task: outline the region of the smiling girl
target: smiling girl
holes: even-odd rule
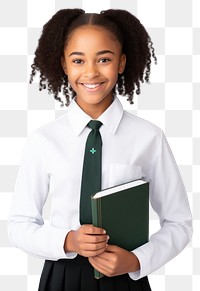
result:
[[[50,93],[54,94],[55,99],[63,103],[59,94],[62,90],[66,104],[69,108],[63,116],[34,132],[28,140],[24,153],[16,185],[16,191],[9,223],[10,240],[20,249],[45,260],[44,266],[40,282],[39,291],[96,291],[119,290],[150,291],[147,275],[164,265],[181,251],[191,239],[191,216],[186,193],[178,169],[163,132],[156,126],[123,110],[117,94],[124,96],[133,104],[133,96],[140,93],[140,82],[149,81],[151,61],[152,57],[156,60],[150,37],[138,19],[125,10],[111,10],[103,11],[99,14],[88,14],[80,9],[65,9],[56,13],[44,27],[35,55],[31,77],[31,82],[38,70],[40,74],[40,90],[47,88]],[[102,141],[101,189],[142,178],[150,182],[150,202],[160,219],[161,229],[150,237],[149,242],[130,252],[109,243],[109,234],[104,229],[93,226],[90,217],[85,224],[81,222],[79,209],[84,151],[87,137],[91,129],[87,125],[92,120],[101,122],[100,133]],[[49,191],[53,193],[53,198],[50,225],[45,224],[41,213]],[[93,273],[93,267],[105,275],[102,279],[96,280]]]

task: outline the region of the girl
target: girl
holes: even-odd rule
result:
[[[70,105],[66,114],[35,132],[27,141],[16,185],[16,193],[9,223],[9,236],[13,244],[25,251],[46,260],[40,282],[39,291],[114,290],[151,290],[146,276],[159,268],[179,253],[190,241],[192,232],[190,211],[185,190],[177,167],[163,132],[152,124],[124,111],[116,95],[127,96],[129,102],[133,103],[134,92],[139,95],[141,82],[149,81],[151,61],[152,56],[156,60],[151,40],[145,29],[136,17],[124,10],[111,10],[103,11],[99,14],[88,14],[80,9],[65,9],[56,13],[43,29],[32,67],[31,83],[37,71],[40,71],[40,90],[47,88],[49,92],[54,94],[55,99],[64,103],[58,93],[63,92],[66,106]],[[87,125],[91,119],[101,122],[100,132],[102,141],[102,156],[101,189],[133,180],[143,178],[150,181],[150,203],[159,216],[161,227],[159,231],[150,237],[149,242],[130,252],[113,245],[109,245],[109,236],[104,229],[93,227],[90,219],[84,224],[80,223],[79,207],[82,171],[85,143],[90,130]],[[45,225],[42,216],[42,210],[49,192],[53,193],[51,220],[50,225]],[[100,280],[94,279],[93,268],[106,275]]]

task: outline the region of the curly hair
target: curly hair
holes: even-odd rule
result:
[[[31,65],[32,69],[30,80],[31,84],[38,70],[40,74],[39,90],[48,89],[48,93],[53,93],[55,99],[61,102],[63,107],[64,103],[59,95],[62,92],[66,100],[64,105],[68,106],[71,100],[76,94],[68,82],[68,78],[63,69],[61,63],[61,58],[63,55],[64,47],[74,30],[82,26],[89,25],[97,25],[102,27],[114,34],[122,47],[122,51],[126,56],[126,64],[124,72],[118,75],[117,83],[113,90],[114,95],[118,92],[121,96],[126,96],[128,101],[133,104],[134,93],[140,94],[140,86],[144,81],[149,82],[151,67],[151,59],[153,58],[156,64],[157,61],[151,39],[146,30],[137,18],[126,10],[112,9],[101,11],[100,14],[94,13],[86,13],[81,9],[62,9],[55,14],[44,26],[35,54],[34,63]]]

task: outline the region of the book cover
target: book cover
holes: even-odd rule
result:
[[[149,182],[138,180],[103,190],[95,194],[91,197],[92,215],[93,225],[99,227],[104,228],[110,237],[109,242],[110,245],[116,245],[129,251],[131,251],[147,242],[149,238]],[[100,279],[103,275],[96,270],[95,269],[95,278]]]

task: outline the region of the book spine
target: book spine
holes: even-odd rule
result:
[[[92,221],[94,226],[98,227],[102,227],[102,220],[101,201],[100,197],[99,199],[93,199],[92,197],[91,201],[92,213]]]
[[[94,275],[95,279],[102,279],[100,278],[104,277],[104,275],[95,269],[94,270]]]
[[[101,201],[100,197],[99,199],[93,199],[92,197],[91,201],[92,213],[92,217],[93,225],[97,227],[102,227],[102,220],[101,205]],[[95,269],[94,270],[94,277],[97,279],[99,279],[103,277],[104,275]]]

